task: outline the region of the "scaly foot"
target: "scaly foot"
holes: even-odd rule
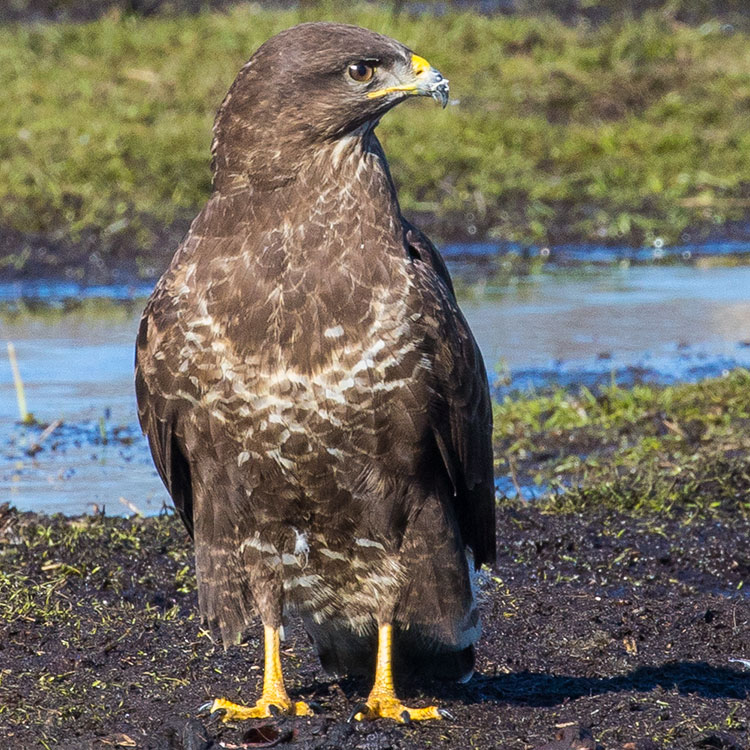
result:
[[[374,720],[380,718],[391,719],[403,724],[415,721],[450,718],[448,713],[434,706],[422,708],[411,708],[404,706],[395,695],[386,693],[381,695],[371,693],[366,703],[360,705],[354,713],[353,718],[359,721],[364,720]]]
[[[356,707],[350,716],[348,720],[373,720],[379,718],[385,718],[392,719],[399,723],[407,723],[414,721],[448,718],[452,718],[449,713],[434,706],[423,708],[409,708],[403,705],[396,695],[393,681],[391,660],[392,648],[392,624],[386,623],[380,625],[378,631],[378,646],[374,684],[366,702]]]
[[[254,706],[245,706],[231,702],[222,698],[218,698],[204,707],[211,713],[223,711],[222,719],[224,722],[263,718],[270,718],[277,715],[294,716],[312,716],[313,712],[309,705],[302,701],[293,702],[287,696],[279,695],[269,698],[261,697]]]
[[[263,690],[260,698],[254,706],[239,705],[222,698],[218,698],[202,706],[200,710],[208,710],[212,713],[221,711],[223,722],[273,717],[277,715],[294,716],[312,716],[313,712],[309,705],[301,701],[295,702],[290,699],[285,688],[282,674],[280,658],[280,641],[278,628],[264,626],[265,652]]]

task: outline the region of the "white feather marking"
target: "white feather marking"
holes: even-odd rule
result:
[[[336,560],[347,561],[349,558],[345,555],[339,552],[334,551],[327,548],[321,548],[320,553],[325,556]]]
[[[343,335],[344,331],[343,327],[340,325],[339,325],[325,329],[323,333],[326,338],[337,338]]]
[[[331,152],[331,160],[334,167],[338,167],[346,151],[350,149],[355,137],[350,135],[339,139]]]
[[[311,574],[309,575],[301,576],[290,578],[284,581],[283,586],[285,590],[291,589],[299,586],[304,587],[310,587],[322,581],[321,575]]]
[[[183,390],[177,390],[176,395],[180,398],[186,400],[196,406],[200,406],[200,402],[191,394]]]
[[[355,544],[359,546],[366,547],[373,547],[378,548],[384,551],[385,550],[384,546],[380,543],[376,541],[365,538],[355,538]]]
[[[327,387],[324,392],[325,398],[340,404],[345,404],[346,400],[342,394]]]
[[[366,580],[372,584],[378,586],[391,586],[397,583],[397,581],[395,577],[384,575],[375,575],[377,574],[368,576]]]
[[[240,544],[240,552],[243,552],[248,546],[259,551],[268,553],[278,555],[278,552],[274,545],[262,541],[259,536],[258,531],[252,536],[247,538]]]
[[[283,468],[289,470],[294,468],[294,462],[286,458],[281,455],[279,449],[273,449],[265,452],[265,455],[273,459]],[[262,425],[261,424],[261,429],[264,429]]]
[[[303,569],[308,565],[309,550],[310,552],[307,535],[305,532],[301,532],[295,528],[293,528],[295,535],[294,555],[300,565]],[[299,562],[301,557],[305,562]]]

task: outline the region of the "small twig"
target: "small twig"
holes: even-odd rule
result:
[[[516,474],[515,464],[512,458],[508,458],[508,464],[510,471],[511,480],[516,490],[517,494],[519,500],[524,501],[526,500]]]
[[[667,419],[663,419],[662,421],[665,427],[680,437],[687,440],[688,436],[687,435],[680,425]]]
[[[132,512],[138,516],[143,518],[144,513],[133,503],[124,497],[120,496],[119,501],[124,505]]]
[[[229,750],[249,750],[253,748],[273,748],[283,743],[287,743],[294,738],[294,730],[288,730],[284,732],[280,732],[276,738],[265,741],[260,740],[256,741],[243,742],[242,744],[236,744],[220,742],[220,746]],[[258,737],[262,736],[262,731],[267,727],[260,727],[257,731]]]
[[[16,355],[15,348],[12,342],[7,342],[7,350],[13,376],[21,422],[25,424],[31,424],[35,421],[33,415],[28,412],[23,381],[21,377]]]
[[[47,426],[36,441],[26,450],[27,455],[32,456],[36,455],[42,448],[43,444],[56,429],[62,425],[62,419],[57,419]]]

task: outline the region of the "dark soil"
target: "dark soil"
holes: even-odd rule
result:
[[[434,701],[451,712],[455,719],[404,727],[388,723],[346,724],[346,717],[370,686],[354,679],[333,680],[322,672],[303,634],[292,626],[283,656],[289,692],[321,707],[315,718],[222,724],[217,718],[198,717],[198,706],[216,696],[252,703],[261,689],[260,626],[254,625],[241,645],[225,651],[214,645],[199,624],[189,541],[176,518],[47,517],[0,509],[0,735],[2,748],[165,748],[188,750],[233,747],[358,748],[365,750],[420,748],[512,748],[536,750],[690,748],[750,748],[750,671],[731,659],[750,659],[750,600],[742,587],[750,572],[747,519],[699,520],[630,517],[616,514],[545,515],[533,507],[507,506],[498,515],[498,567],[479,580],[484,623],[475,678],[465,686],[432,683],[400,685],[400,693],[415,706]]]
[[[123,283],[146,279],[157,279],[166,268],[190,224],[190,218],[184,217],[171,226],[152,229],[150,243],[142,244],[124,235],[108,238],[104,237],[102,232],[90,231],[76,240],[37,234],[26,234],[0,226],[0,269],[4,281],[15,281],[45,279],[64,279],[89,285]]]
[[[143,243],[127,233],[107,237],[101,230],[89,229],[76,239],[64,236],[21,232],[0,225],[0,271],[3,281],[65,280],[88,285],[99,285],[156,281],[164,271],[189,228],[192,217],[186,214],[166,227],[141,217],[149,223],[149,240]],[[641,263],[650,265],[695,264],[722,256],[717,250],[723,243],[750,245],[750,225],[746,222],[727,222],[724,227],[697,226],[692,229],[689,260],[682,255],[686,246],[678,245],[665,251],[664,260],[656,259],[651,255],[639,257],[644,248],[630,247],[609,239],[596,245],[586,244],[584,238],[561,231],[552,233],[554,242],[544,262],[554,267],[580,267],[582,262],[604,266],[624,260],[634,265]],[[451,243],[467,247],[481,239],[488,247],[481,256],[471,252],[463,257],[455,246],[445,258],[452,263],[453,275],[460,275],[467,282],[495,280],[500,284],[507,283],[507,270],[497,271],[498,259],[512,263],[512,275],[522,277],[539,268],[541,263],[537,249],[526,245],[519,255],[517,246],[491,239],[483,235],[473,236],[466,233],[458,217],[421,213],[409,217],[440,246]],[[750,255],[738,247],[722,261],[727,264],[746,265],[750,260]],[[649,375],[633,371],[625,380],[632,382]],[[565,224],[569,219],[563,215],[560,224]],[[612,248],[612,254],[605,253],[607,246]]]

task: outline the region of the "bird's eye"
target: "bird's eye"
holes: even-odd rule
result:
[[[371,80],[375,72],[375,65],[362,61],[350,65],[348,69],[349,75],[352,79],[358,82],[367,82]]]

